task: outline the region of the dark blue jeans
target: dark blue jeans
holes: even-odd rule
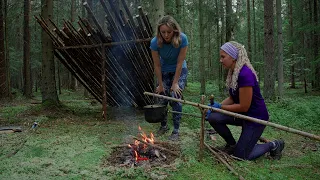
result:
[[[225,141],[230,145],[236,145],[234,153],[234,156],[244,159],[248,160],[252,160],[257,158],[263,155],[268,152],[273,148],[273,144],[271,142],[263,144],[257,144],[258,141],[264,130],[265,126],[261,125],[253,126],[252,124],[248,125],[248,121],[236,118],[217,112],[212,112],[209,117],[208,120],[210,124]],[[236,142],[230,130],[227,126],[228,125],[242,126],[242,131],[238,142]]]
[[[171,97],[172,95],[170,91],[172,84],[174,78],[175,72],[162,72],[162,76],[163,86],[165,90],[165,95]],[[168,102],[172,108],[173,111],[182,112],[182,103],[179,102],[169,101],[165,99],[161,99],[159,104],[168,105]],[[186,82],[187,78],[188,72],[187,68],[182,68],[182,69],[179,80],[178,81],[179,87],[183,90],[185,87]],[[173,113],[173,120],[174,130],[173,130],[175,133],[178,132],[180,124],[181,114]],[[167,117],[161,122],[161,126],[166,126],[167,124]],[[180,99],[183,97],[174,97]]]

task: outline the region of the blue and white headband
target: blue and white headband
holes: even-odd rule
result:
[[[225,43],[225,44],[221,46],[221,49],[224,51],[234,59],[236,60],[238,57],[238,50],[234,45],[229,42]]]

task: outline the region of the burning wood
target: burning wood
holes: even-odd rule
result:
[[[139,133],[138,137],[130,136],[133,142],[126,145],[115,146],[112,148],[118,148],[113,151],[119,153],[119,148],[123,149],[123,152],[121,154],[111,155],[108,161],[113,161],[118,159],[120,162],[120,166],[130,167],[139,166],[158,166],[162,164],[171,164],[169,163],[175,159],[172,158],[178,156],[178,154],[167,148],[173,148],[177,147],[170,144],[161,142],[156,142],[152,133],[148,134],[148,135],[142,131],[139,126]],[[160,147],[164,145],[166,147]],[[164,154],[168,152],[170,154]],[[157,145],[154,144],[157,143]]]

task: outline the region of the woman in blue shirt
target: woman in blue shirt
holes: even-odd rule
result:
[[[158,85],[156,89],[156,93],[162,93],[166,95],[171,95],[177,98],[181,98],[183,89],[184,89],[188,73],[186,61],[186,56],[188,44],[188,40],[186,35],[182,33],[179,25],[173,17],[167,15],[161,18],[158,22],[156,32],[156,36],[151,40],[150,47],[154,64],[154,68],[156,76],[158,81]],[[179,128],[180,124],[181,114],[173,113],[173,120],[174,128],[171,135],[168,139],[175,141],[179,139]],[[168,131],[169,129],[167,125],[167,119],[166,117],[162,123],[161,121],[161,126],[158,132],[158,135],[161,135]],[[175,111],[182,112],[182,104],[178,102],[169,102],[174,112]],[[162,100],[161,104],[168,105],[168,100]]]

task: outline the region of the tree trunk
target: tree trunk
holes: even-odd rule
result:
[[[251,58],[256,59],[257,49],[257,37],[256,26],[255,11],[255,0],[252,0],[252,5],[253,15],[253,19],[252,23],[253,21],[253,25],[254,41],[254,48]],[[249,59],[251,60],[253,59]]]
[[[203,13],[203,9],[202,0],[199,0],[199,30],[200,48],[200,60],[199,64],[200,68],[200,84],[201,82],[200,94],[205,94],[205,61],[204,40],[204,25],[203,18],[204,14]]]
[[[8,41],[8,22],[7,24],[8,18],[7,14],[8,15],[7,11],[8,7],[8,3],[7,0],[4,0],[4,27],[5,45],[5,57],[7,73],[7,83],[8,95],[10,99],[12,99],[11,88],[11,81],[10,68],[10,63]]]
[[[281,9],[282,11],[281,4],[281,0],[276,0],[276,6],[277,20],[278,38],[278,94],[281,99],[283,96],[283,85],[284,81],[283,72],[283,43],[282,28],[282,24]]]
[[[24,50],[23,52],[24,72],[23,70],[24,86],[24,96],[27,98],[31,98],[32,94],[31,75],[31,71],[30,52],[30,30],[29,26],[30,18],[30,0],[24,0],[24,33],[23,40],[24,38],[23,45]]]
[[[8,97],[8,84],[7,80],[8,80],[7,74],[8,68],[6,61],[5,55],[4,34],[4,18],[2,8],[3,10],[3,3],[4,2],[0,1],[0,99],[3,99]]]
[[[319,30],[318,32],[315,28],[313,33],[314,35],[313,42],[314,40],[314,59],[318,59],[319,49],[319,34],[318,36]],[[315,66],[315,88],[319,88],[320,86],[320,67],[319,63],[316,63]],[[319,25],[318,22],[318,1],[320,0],[314,0],[314,25],[315,27]]]
[[[55,73],[55,67],[53,50],[53,46],[52,42],[50,38],[44,30],[43,29],[41,33],[42,49],[42,75],[41,86],[42,102],[47,104],[50,105],[57,105],[60,103],[59,102],[56,90]],[[41,3],[42,8],[41,10],[41,14],[45,20],[46,20],[53,17],[53,0],[42,0]]]
[[[275,97],[274,94],[274,83],[275,81],[274,74],[274,25],[273,4],[273,0],[265,0],[264,3],[264,45],[265,45],[264,49],[265,55],[264,53],[265,59],[265,64],[264,85],[264,93],[265,99],[272,99]]]
[[[156,32],[156,26],[159,19],[161,17],[164,15],[164,0],[154,0],[154,7],[151,23],[152,27],[154,32]]]
[[[247,0],[247,24],[248,28],[247,26],[248,30],[247,33],[248,43],[247,41],[248,49],[247,47],[248,53],[247,51],[248,55],[248,56],[250,60],[252,59],[251,54],[252,50],[251,49],[251,20],[250,15],[251,17],[250,10],[250,0]]]
[[[182,17],[182,13],[181,13],[183,9],[182,10],[183,6],[182,5],[181,0],[175,0],[176,8],[176,20],[181,24],[179,25],[183,24],[182,21],[183,23]],[[185,28],[183,27],[182,27],[183,29]]]
[[[74,91],[76,90],[76,78],[71,74],[73,73],[69,72],[70,74],[69,88]],[[75,4],[75,0],[71,0],[71,23],[73,24],[75,20],[75,12],[76,14],[75,10],[76,12]]]
[[[175,2],[174,1],[176,0],[165,0],[164,3],[164,15],[168,15],[172,16],[177,20],[175,11],[176,7],[174,6]]]
[[[293,43],[292,44],[290,47],[290,55],[292,59],[292,61],[293,61],[290,69],[291,79],[291,88],[295,88],[295,64],[294,55],[293,57],[294,52]],[[289,25],[290,23],[289,32],[289,38],[292,43],[293,41],[293,14],[292,10],[293,12],[292,2],[293,4],[292,0],[289,0]]]
[[[232,0],[226,0],[226,42],[230,41],[232,36],[232,21],[231,23],[232,18],[231,20],[232,14]]]

